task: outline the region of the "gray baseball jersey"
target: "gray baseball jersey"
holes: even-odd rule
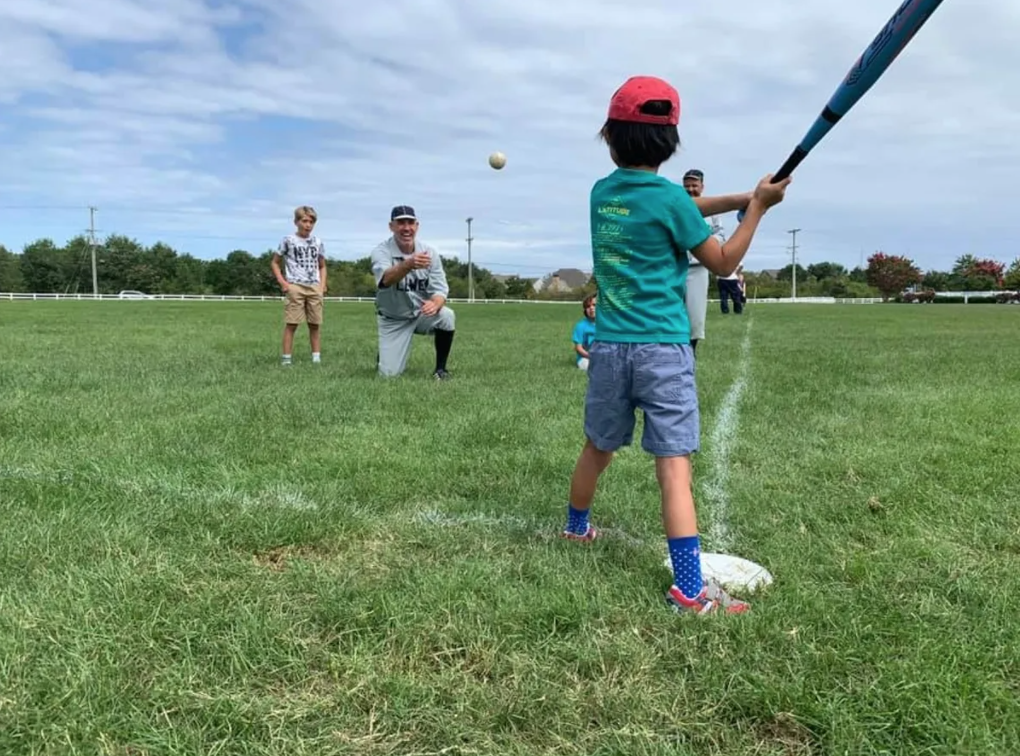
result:
[[[281,240],[277,252],[285,261],[285,277],[288,282],[293,283],[314,286],[320,284],[319,257],[325,257],[325,248],[321,239],[314,235],[304,238],[296,234],[289,234]]]
[[[448,296],[449,287],[438,251],[431,246],[415,240],[415,252],[427,252],[431,258],[431,265],[427,268],[412,270],[396,284],[385,288],[378,288],[384,272],[393,265],[408,258],[398,247],[395,238],[391,237],[377,246],[371,253],[372,270],[377,284],[376,299],[376,308],[380,314],[390,318],[401,319],[409,319],[417,317],[425,300],[437,294]]]
[[[718,238],[720,243],[725,243],[725,234],[722,226],[718,219],[718,217],[713,215],[705,219],[710,227],[712,234]],[[703,265],[703,264],[688,251],[689,263],[691,267]]]

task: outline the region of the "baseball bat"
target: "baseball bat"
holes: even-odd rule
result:
[[[787,178],[812,150],[853,107],[880,78],[938,7],[944,0],[904,0],[896,11],[854,64],[808,131],[773,177],[770,183],[777,183]]]

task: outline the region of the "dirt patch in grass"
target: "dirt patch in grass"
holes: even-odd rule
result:
[[[791,714],[779,713],[768,722],[758,723],[755,727],[755,731],[758,738],[769,748],[768,753],[780,753],[784,756],[811,756],[816,753],[817,742],[812,732],[805,726],[799,722]]]
[[[271,548],[264,551],[256,552],[252,557],[255,563],[273,571],[282,571],[288,568],[292,559],[314,560],[318,561],[329,558],[329,554],[318,545],[284,545]]]

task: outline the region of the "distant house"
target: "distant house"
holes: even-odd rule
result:
[[[536,291],[565,292],[585,286],[591,278],[590,274],[575,268],[562,268],[535,282],[534,287]]]
[[[762,269],[761,274],[768,276],[773,279],[778,280],[778,277],[782,270],[783,269]]]

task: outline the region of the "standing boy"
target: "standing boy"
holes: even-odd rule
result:
[[[271,268],[286,298],[282,351],[282,365],[291,366],[294,335],[299,324],[307,321],[313,363],[321,363],[321,335],[320,330],[323,314],[323,296],[326,289],[326,265],[324,243],[311,233],[317,221],[317,214],[311,206],[301,206],[294,210],[295,233],[284,236],[272,259]],[[279,265],[281,257],[285,260],[286,276],[282,273]]]
[[[703,614],[721,609],[734,614],[750,607],[731,598],[715,581],[702,579],[698,527],[692,489],[690,455],[698,450],[700,429],[689,322],[684,302],[689,251],[717,276],[729,275],[739,264],[766,209],[782,201],[789,178],[775,185],[763,178],[752,194],[702,199],[698,204],[680,186],[658,175],[658,169],[678,148],[679,95],[666,81],[652,77],[631,77],[613,95],[601,134],[618,169],[596,182],[589,197],[594,270],[600,302],[596,313],[596,338],[591,348],[584,426],[586,441],[572,475],[564,537],[588,542],[599,534],[589,522],[589,512],[600,474],[608,467],[617,448],[632,443],[636,408],[644,412],[643,450],[653,455],[661,497],[661,514],[675,578],[665,597],[672,609]],[[747,206],[743,220],[725,245],[713,236],[702,215],[737,210]]]

